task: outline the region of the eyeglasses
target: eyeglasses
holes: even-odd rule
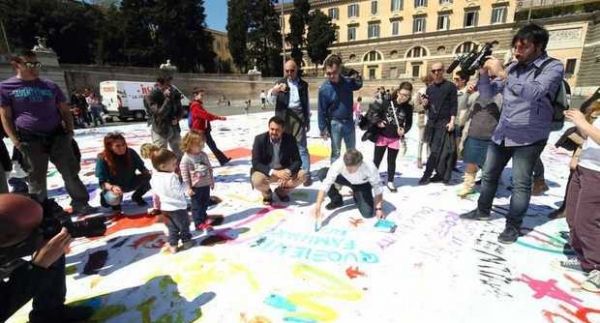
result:
[[[443,69],[432,69],[431,72],[434,73],[438,73],[443,71]]]
[[[26,68],[31,69],[36,68],[40,68],[42,65],[42,63],[36,61],[34,62],[23,62],[22,65],[24,65]]]

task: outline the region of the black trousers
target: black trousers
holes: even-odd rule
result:
[[[60,322],[64,306],[66,291],[65,268],[65,257],[63,256],[47,269],[36,267],[29,264],[25,264],[14,270],[11,274],[8,281],[0,281],[0,322],[3,322],[26,303],[33,298],[33,308],[29,315],[30,322]]]
[[[211,135],[211,130],[206,130],[208,131],[205,131],[206,144],[218,160],[221,165],[222,165],[227,162],[227,156],[217,147],[215,142]]]
[[[380,165],[387,148],[388,155],[387,153],[387,161],[388,165],[387,170],[387,178],[388,182],[393,182],[394,180],[396,165],[396,159],[398,155],[399,150],[386,147],[387,146],[375,146],[374,153],[374,163],[378,169]]]
[[[338,175],[334,184],[351,187],[353,195],[353,198],[362,216],[366,218],[370,218],[374,216],[374,201],[371,184],[367,182],[363,184],[354,185],[341,175]],[[333,184],[327,193],[332,203],[339,203],[343,202],[343,198],[336,187]],[[320,170],[319,175],[320,180],[323,181],[326,177],[328,168],[324,168]]]

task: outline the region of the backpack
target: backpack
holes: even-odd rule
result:
[[[568,110],[570,106],[571,96],[571,89],[567,81],[563,78],[559,87],[557,91],[553,97],[549,97],[553,108],[553,111],[551,127],[551,131],[558,131],[562,129],[564,125],[564,111]],[[547,58],[534,73],[534,80],[540,75],[545,67],[550,63],[557,59],[551,58]]]

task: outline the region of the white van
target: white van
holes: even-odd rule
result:
[[[145,95],[149,94],[156,84],[152,82],[118,81],[105,81],[100,83],[100,94],[102,98],[102,102],[111,117],[117,116],[119,120],[123,121],[129,118],[133,118],[137,120],[145,120],[146,114],[143,100]],[[182,93],[181,103],[187,113],[187,108],[190,102],[188,98]],[[180,91],[177,87],[173,85],[173,87]]]

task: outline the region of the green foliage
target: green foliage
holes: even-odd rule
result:
[[[212,49],[212,35],[205,30],[204,0],[180,0],[176,1],[150,0],[93,1],[94,5],[81,1],[13,0],[3,0],[1,4],[10,9],[1,11],[0,16],[3,20],[12,49],[32,48],[36,43],[35,36],[47,37],[47,45],[56,51],[60,63],[70,63],[85,64],[91,63],[142,66],[157,66],[169,58],[182,72],[215,71],[215,55]]]
[[[310,16],[309,20],[307,38],[307,51],[308,55],[311,59],[311,62],[318,66],[318,64],[322,64],[325,59],[330,53],[329,46],[335,41],[335,30],[330,18],[319,10],[315,10]]]
[[[287,42],[289,42],[292,48],[291,51],[291,56],[299,67],[301,67],[303,54],[302,50],[304,49],[306,41],[304,35],[305,35],[306,25],[308,24],[310,7],[308,0],[294,0],[294,9],[293,9],[289,19],[290,28],[290,32],[286,37]]]
[[[249,14],[249,24],[247,49],[248,53],[247,57],[261,70],[263,76],[277,76],[282,74],[282,58],[280,54],[282,50],[279,16],[274,7],[272,0],[249,0],[250,9]]]
[[[228,17],[226,29],[228,33],[229,49],[233,59],[234,64],[244,73],[247,69],[247,34],[249,26],[249,17],[248,13],[249,5],[248,0],[228,0]]]

